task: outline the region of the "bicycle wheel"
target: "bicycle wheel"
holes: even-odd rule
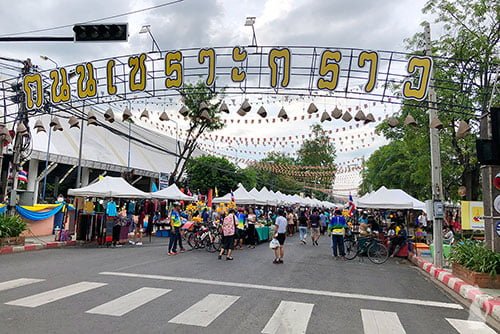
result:
[[[193,232],[188,232],[186,235],[186,239],[188,244],[191,248],[191,250],[197,248],[197,238]]]
[[[386,262],[389,256],[389,252],[385,246],[377,242],[373,243],[368,247],[367,254],[370,261],[375,264],[382,264]]]
[[[203,240],[202,239],[202,243],[206,250],[207,251],[211,253],[214,253],[216,250],[215,246],[212,240],[213,236],[211,234],[207,234]]]
[[[222,244],[222,237],[219,233],[215,233],[217,234],[214,234],[214,241],[213,243],[216,250],[216,251],[220,251]]]
[[[345,257],[347,260],[351,260],[355,258],[358,254],[358,244],[356,241],[350,240],[346,240],[344,241],[345,253],[346,253]]]

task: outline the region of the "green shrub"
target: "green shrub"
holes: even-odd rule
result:
[[[0,238],[17,237],[27,228],[27,224],[23,221],[21,217],[17,215],[9,215],[5,214],[0,216]]]
[[[494,277],[500,270],[500,253],[493,252],[485,247],[484,243],[470,240],[466,240],[457,244],[453,247],[449,258],[450,262],[457,263],[472,271],[483,273],[487,273]]]

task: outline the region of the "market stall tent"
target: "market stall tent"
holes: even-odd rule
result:
[[[151,193],[151,197],[157,199],[177,200],[180,201],[195,201],[196,199],[195,197],[191,196],[189,196],[180,191],[180,190],[176,184],[174,183],[166,188],[155,192]]]
[[[275,195],[264,186],[259,192],[260,195],[262,199],[266,201],[266,204],[272,206],[276,206],[278,205],[278,201]]]
[[[151,198],[151,195],[136,188],[129,184],[125,179],[118,177],[105,176],[102,180],[87,186],[81,188],[68,190],[68,195],[73,196],[80,197],[119,198]]]
[[[245,189],[243,185],[239,184],[238,188],[233,192],[235,203],[239,205],[256,205],[254,204],[262,205],[266,205],[265,201],[256,198]],[[223,196],[213,199],[213,203],[226,203],[231,201],[232,197],[231,192]]]
[[[417,199],[408,194],[400,189],[388,189],[385,187],[381,187],[376,191],[365,196],[364,196],[358,200],[358,207],[363,208],[395,209],[404,209],[425,210],[425,204]]]

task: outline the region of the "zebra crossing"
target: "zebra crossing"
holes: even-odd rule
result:
[[[168,321],[169,324],[206,328],[244,297],[232,295],[216,294],[208,294],[198,301]],[[306,333],[313,313],[315,304],[282,300],[276,309],[260,332],[264,334],[279,334],[284,333],[293,334]],[[162,298],[167,298],[172,289],[143,287],[82,312],[91,315],[99,316],[122,317],[138,309],[155,300]],[[81,294],[97,291],[109,283],[83,281],[8,301],[4,303],[10,307],[36,308],[68,298],[74,298]],[[387,333],[400,334],[407,333],[396,312],[392,312],[367,309],[359,309],[359,316],[365,334],[376,334]],[[481,322],[460,319],[446,318],[447,324],[459,334],[492,334],[496,333],[493,329]],[[44,279],[30,278],[20,278],[0,283],[0,292],[16,289],[46,281]]]

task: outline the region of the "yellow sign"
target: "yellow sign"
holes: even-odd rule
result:
[[[477,201],[461,201],[461,212],[462,230],[484,230],[484,213],[483,202]]]
[[[260,90],[285,88],[299,92],[318,90],[333,92],[338,89],[348,92],[349,83],[356,80],[356,94],[371,94],[379,82],[383,86],[387,86],[396,74],[401,77],[401,73],[382,73],[381,61],[388,58],[392,60],[393,52],[338,48],[298,47],[267,47],[255,52],[242,46],[231,47],[231,54],[227,54],[227,47],[213,48],[170,50],[165,53],[164,57],[155,58],[150,54],[143,53],[136,55],[94,61],[56,69],[48,72],[48,76],[42,72],[26,74],[23,79],[23,89],[25,96],[25,103],[28,110],[40,109],[44,103],[58,104],[71,102],[72,98],[91,101],[117,96],[125,99],[129,93],[146,93],[150,96],[155,96],[159,91],[176,90],[184,86],[186,78],[201,75],[208,87],[222,89],[235,84],[243,90],[255,88]],[[407,99],[422,100],[426,98],[433,66],[432,58],[423,56],[410,56],[407,60],[399,59],[398,62],[405,62],[407,75],[405,79],[401,81],[402,89],[401,97]],[[50,89],[50,101],[44,101],[44,90],[48,82]],[[228,82],[215,82],[220,78],[230,78]],[[309,77],[309,84],[305,87],[303,77]],[[71,76],[76,76],[76,83],[70,83]],[[269,84],[262,84],[267,76]],[[383,53],[390,53],[390,58]],[[390,66],[391,61],[383,66]]]

